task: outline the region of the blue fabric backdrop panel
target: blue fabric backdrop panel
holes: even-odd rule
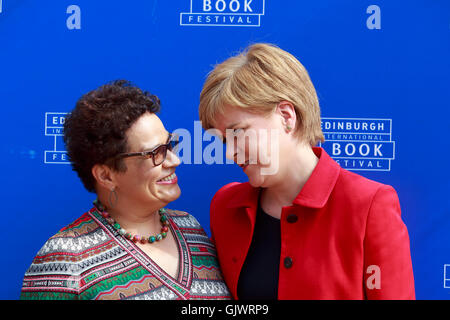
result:
[[[0,5],[0,104],[2,112],[2,143],[0,161],[2,172],[1,198],[3,223],[1,244],[3,284],[0,289],[0,299],[15,299],[19,297],[23,275],[36,253],[47,239],[90,208],[94,195],[86,191],[68,163],[61,135],[65,114],[71,110],[81,95],[111,80],[126,79],[159,96],[162,102],[161,118],[168,130],[184,129],[190,132],[201,151],[211,143],[197,127],[199,94],[206,76],[213,66],[255,42],[271,42],[295,55],[308,70],[319,95],[326,141],[323,146],[341,165],[371,179],[394,186],[400,198],[403,219],[409,229],[417,299],[448,299],[450,292],[450,176],[448,168],[449,157],[450,3],[445,0],[387,1],[319,0],[315,1],[235,0],[193,0],[159,1],[155,0],[113,1],[63,0],[59,1],[1,0]],[[209,234],[209,204],[214,193],[223,185],[232,181],[247,181],[239,167],[229,164],[207,164],[201,156],[199,161],[185,162],[177,170],[182,196],[169,207],[187,211],[196,216]]]

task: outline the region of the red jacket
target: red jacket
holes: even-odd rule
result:
[[[341,168],[322,148],[313,148],[319,159],[317,166],[291,206],[283,207],[281,217],[281,250],[278,295],[278,299],[415,299],[414,280],[410,252],[408,231],[401,219],[399,201],[395,190],[390,186],[375,182]],[[251,242],[257,212],[259,188],[253,188],[247,183],[238,183],[234,182],[222,187],[213,198],[211,205],[211,231],[217,250],[221,268],[226,282],[235,299],[237,299],[237,282]]]

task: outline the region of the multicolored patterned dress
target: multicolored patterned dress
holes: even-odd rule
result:
[[[115,228],[106,221],[94,207],[48,240],[40,250],[25,275],[20,299],[112,299],[162,300],[209,299],[232,299],[220,271],[215,248],[196,219],[188,213],[167,209],[166,214],[170,222],[169,226],[177,241],[180,265],[177,278],[172,278],[131,241],[120,235]]]

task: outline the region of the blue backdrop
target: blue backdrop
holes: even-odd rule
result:
[[[23,275],[36,253],[48,238],[90,208],[94,195],[85,191],[66,159],[60,133],[65,113],[71,110],[81,95],[113,79],[125,78],[159,96],[162,101],[161,118],[169,130],[184,128],[194,134],[194,121],[198,120],[199,94],[206,76],[212,66],[254,42],[271,42],[294,54],[307,68],[317,90],[322,110],[323,127],[327,141],[323,146],[343,166],[367,177],[394,186],[399,195],[403,219],[409,229],[417,299],[448,299],[450,295],[450,179],[448,167],[449,148],[450,54],[450,3],[446,0],[427,1],[363,0],[278,1],[274,0],[179,0],[173,1],[139,0],[128,1],[86,0],[0,0],[0,104],[2,112],[2,144],[0,160],[2,175],[1,197],[2,217],[1,247],[3,283],[0,287],[0,299],[15,299],[19,296]],[[228,182],[247,180],[237,165],[181,164],[177,171],[183,195],[168,207],[192,212],[209,233],[209,203],[215,191]]]

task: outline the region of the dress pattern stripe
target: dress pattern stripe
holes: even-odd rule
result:
[[[34,299],[109,300],[178,300],[201,299],[232,299],[220,271],[215,248],[198,222],[192,215],[182,211],[167,209],[166,214],[169,219],[169,226],[177,241],[179,257],[179,271],[177,277],[173,278],[163,270],[133,242],[120,235],[101,215],[94,207],[79,218],[61,230],[47,241],[39,251],[25,274],[20,298],[24,300]]]

